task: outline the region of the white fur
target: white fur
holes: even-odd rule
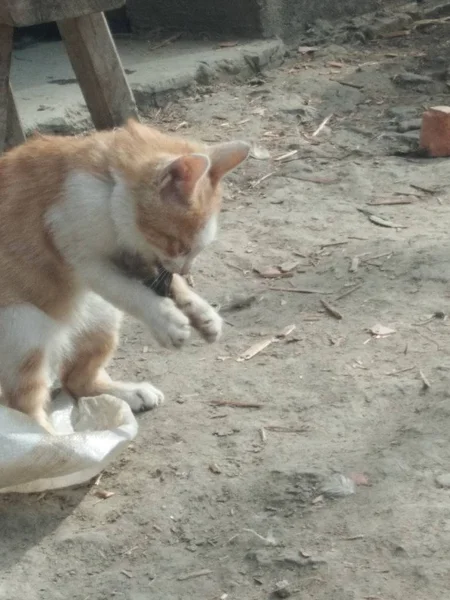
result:
[[[31,305],[15,305],[0,309],[0,379],[4,388],[14,390],[18,382],[19,369],[24,359],[36,350],[45,350],[45,360],[47,368],[47,385],[51,384],[56,371],[52,362],[53,355],[64,354],[67,350],[68,341],[67,330],[40,310]]]
[[[77,349],[76,344],[77,337],[88,331],[101,328],[110,331],[116,327],[120,314],[114,307],[95,294],[87,293],[81,300],[72,320],[64,325],[50,317],[32,305],[24,304],[0,309],[0,380],[6,391],[14,391],[19,383],[19,370],[22,363],[33,351],[40,350],[44,351],[43,381],[49,389],[56,381],[63,361],[69,359]],[[111,382],[108,392],[128,403],[134,412],[152,408],[163,402],[164,396],[158,389],[148,383]]]
[[[87,173],[75,173],[70,176],[66,185],[65,200],[52,208],[47,215],[47,221],[52,231],[55,242],[64,257],[73,265],[82,283],[109,303],[141,321],[149,327],[160,344],[167,347],[179,347],[190,337],[189,320],[169,298],[162,298],[146,287],[120,273],[109,261],[109,257],[124,247],[141,253],[152,252],[135,225],[135,216],[125,183],[116,174],[114,184],[104,182]],[[201,249],[214,238],[217,228],[217,218],[213,217],[202,232],[192,254],[182,263],[184,271]]]
[[[65,200],[51,209],[47,216],[47,221],[52,231],[55,242],[62,254],[75,269],[82,284],[99,295],[114,306],[138,319],[149,327],[158,341],[165,346],[179,347],[187,340],[190,334],[189,321],[170,299],[160,297],[137,281],[132,280],[119,272],[110,262],[109,257],[126,246],[130,250],[142,251],[139,233],[132,225],[134,221],[133,209],[127,198],[126,186],[118,179],[113,187],[86,173],[78,173],[70,176],[67,182]]]

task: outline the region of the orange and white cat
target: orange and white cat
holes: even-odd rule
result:
[[[221,200],[221,178],[247,158],[249,147],[245,142],[222,143],[211,147],[162,133],[152,128],[131,121],[124,127],[110,132],[96,132],[85,137],[37,137],[0,157],[0,381],[4,403],[31,416],[50,431],[46,410],[51,384],[56,377],[74,397],[111,394],[125,400],[134,411],[151,409],[163,400],[163,394],[149,383],[115,382],[104,370],[116,347],[122,311],[138,319],[149,328],[158,342],[167,347],[179,347],[189,338],[191,324],[211,343],[221,334],[222,320],[210,305],[189,288],[182,277],[173,275],[171,297],[162,297],[120,269],[114,259],[122,253],[135,254],[150,265],[157,263],[174,273],[187,273],[197,254],[215,237]]]

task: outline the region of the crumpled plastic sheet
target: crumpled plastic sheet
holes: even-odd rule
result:
[[[18,411],[0,405],[0,493],[13,492],[29,493],[38,492],[81,484],[96,476],[116,458],[136,436],[138,428],[136,420],[129,406],[118,398],[107,395],[90,398],[83,398],[76,402],[67,394],[60,392],[50,405],[51,422],[58,435],[51,435],[32,419]]]

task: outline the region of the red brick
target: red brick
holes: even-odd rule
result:
[[[446,106],[437,106],[429,109],[423,113],[420,140],[420,147],[427,151],[428,155],[432,157],[446,157],[450,156],[450,107]]]

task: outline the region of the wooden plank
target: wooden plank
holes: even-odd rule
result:
[[[4,151],[6,144],[8,116],[9,92],[9,79],[11,59],[11,55],[13,43],[13,28],[8,25],[4,25],[0,24],[0,153]]]
[[[67,50],[69,57],[78,80],[94,124],[97,129],[106,129],[122,125],[128,118],[133,117],[137,118],[137,110],[133,95],[126,79],[122,64],[103,13],[99,13],[76,18],[58,21],[58,26]]]
[[[26,26],[78,17],[89,14],[107,11],[119,8],[125,4],[125,0],[0,0],[0,23],[5,23],[17,26]]]
[[[11,85],[9,83],[8,90],[8,113],[6,133],[5,150],[7,150],[24,142],[26,139],[17,109]]]

